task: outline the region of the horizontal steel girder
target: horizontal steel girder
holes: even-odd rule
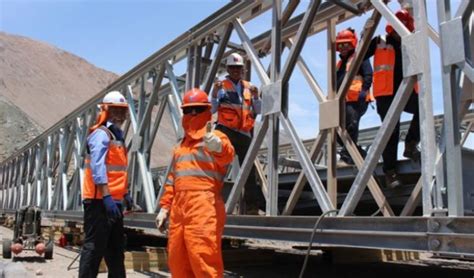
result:
[[[336,246],[384,249],[394,249],[474,255],[474,217],[361,217],[327,217],[320,223],[313,244],[325,246],[327,245]],[[308,243],[314,225],[318,218],[314,216],[280,216],[276,217],[248,216],[236,216],[228,215],[225,226],[224,237],[288,241],[299,243]],[[136,213],[125,218],[124,224],[129,227],[154,229],[156,214]],[[51,220],[57,219],[82,222],[82,212],[63,212],[43,211],[43,218]],[[0,210],[0,213],[14,214],[13,210]]]

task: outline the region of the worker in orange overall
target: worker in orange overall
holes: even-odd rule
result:
[[[386,36],[377,36],[372,40],[366,55],[366,59],[374,55],[374,66],[373,93],[376,100],[377,107],[377,111],[383,121],[391,105],[403,78],[403,71],[401,45],[401,38],[391,25],[387,23],[386,30]],[[418,96],[418,85],[415,84],[412,94],[403,111],[413,114],[413,117],[408,132],[405,139],[405,148],[402,155],[415,161],[420,161],[420,153],[417,147],[420,140]],[[382,155],[383,159],[383,168],[385,175],[385,182],[388,187],[393,188],[402,185],[396,170],[400,129],[400,123],[398,121]],[[414,20],[407,10],[403,9],[396,12],[396,17],[406,26],[409,31],[414,32]]]
[[[211,95],[212,113],[217,113],[217,120],[216,129],[221,131],[226,134],[232,143],[239,160],[239,164],[242,165],[252,140],[252,134],[256,116],[261,113],[261,100],[259,96],[258,89],[249,82],[243,79],[244,71],[244,61],[242,56],[236,53],[232,53],[227,57],[226,64],[228,74],[224,80],[216,81]],[[261,188],[257,185],[256,172],[252,162],[252,167],[244,187],[244,197],[246,214],[257,214],[262,213],[265,208],[265,200]]]
[[[345,99],[346,103],[345,108],[345,127],[349,135],[363,157],[366,157],[366,151],[358,145],[359,125],[361,117],[366,113],[369,104],[373,99],[370,90],[372,82],[372,68],[369,59],[365,59],[362,63],[357,72],[349,88]],[[340,59],[337,64],[337,89],[341,86],[345,76],[349,69],[354,56],[358,40],[355,32],[352,28],[348,28],[339,32],[336,37],[336,49],[340,54]],[[354,163],[345,146],[340,150],[340,160],[338,166],[354,165]],[[342,140],[338,137],[339,144],[342,145]]]
[[[218,130],[211,132],[211,105],[205,92],[198,89],[192,89],[185,94],[181,108],[183,112],[182,126],[185,132],[185,136],[181,143],[173,150],[172,166],[164,186],[165,186],[164,194],[160,200],[161,208],[156,218],[156,224],[162,233],[165,229],[165,223],[169,217],[169,231],[168,245],[169,259],[168,263],[173,277],[223,277],[223,264],[221,246],[221,240],[226,216],[224,202],[221,196],[221,191],[228,168],[234,157],[234,149],[227,136]]]
[[[79,278],[97,277],[100,261],[104,258],[108,268],[109,277],[125,277],[124,256],[124,234],[122,208],[123,201],[129,210],[134,204],[128,191],[127,170],[127,152],[124,142],[123,132],[120,128],[128,116],[128,105],[123,95],[117,91],[112,91],[107,94],[100,105],[101,111],[96,123],[90,130],[87,140],[87,154],[85,162],[85,174],[82,192],[84,211],[84,224],[85,238],[81,253],[79,272]]]

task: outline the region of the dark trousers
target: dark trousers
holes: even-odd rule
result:
[[[367,152],[361,148],[357,143],[358,143],[359,128],[360,120],[366,112],[368,107],[368,103],[364,101],[359,101],[355,102],[346,102],[345,121],[345,127],[349,135],[352,140],[356,145],[361,155],[365,158]],[[350,155],[339,136],[337,138],[338,143],[343,147],[340,153],[341,159],[342,160],[348,163],[354,163]]]
[[[85,238],[81,253],[79,272],[79,278],[88,278],[97,277],[100,262],[104,257],[108,270],[108,278],[117,278],[126,277],[124,262],[124,236],[123,219],[117,219],[112,223],[107,217],[105,207],[102,200],[84,200],[84,224]]]
[[[245,191],[244,197],[245,203],[247,209],[252,208],[259,208],[264,210],[265,206],[265,199],[261,190],[257,183],[255,166],[252,163],[252,168],[249,175],[244,187]],[[233,146],[235,150],[235,154],[238,156],[239,164],[242,166],[244,160],[251,143],[251,138],[241,133],[237,132],[222,125],[217,125],[216,129],[221,131],[227,135]]]
[[[400,131],[400,121],[398,121],[382,155],[383,159],[383,168],[384,172],[391,170],[395,170],[396,168],[398,150],[398,146]],[[406,143],[416,142],[417,144],[420,140],[419,114],[418,99],[418,94],[413,93],[404,109],[405,112],[413,114],[413,117],[407,134],[405,140]],[[382,121],[384,120],[387,113],[393,100],[394,96],[385,96],[376,98],[377,104],[377,111]]]

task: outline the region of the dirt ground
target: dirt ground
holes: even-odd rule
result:
[[[474,277],[474,262],[449,259],[435,259],[426,254],[420,256],[420,260],[401,262],[379,263],[335,264],[328,256],[316,251],[309,261],[304,277],[319,277],[326,278],[333,277],[368,278],[375,277],[379,278],[398,277],[405,275],[409,277],[447,277],[451,278]],[[78,276],[78,262],[73,263],[69,271],[68,267],[77,255],[77,253],[66,249],[55,246],[53,260],[45,260],[35,257],[33,253],[22,255],[14,260],[0,258],[0,278],[45,277],[57,277],[66,278]],[[240,266],[234,263],[228,263],[225,272],[225,277],[273,277],[277,278],[298,277],[303,263],[303,251],[292,250],[287,247],[291,245],[282,245],[281,250],[274,253],[269,260],[260,261],[256,258],[249,258]],[[135,278],[144,277],[171,277],[167,272],[139,273],[128,269],[127,277]],[[251,248],[259,247],[260,249],[271,247],[275,243],[258,241],[248,243]],[[12,230],[0,226],[0,239],[12,237]],[[102,273],[97,277],[107,277],[106,273]],[[260,262],[252,264],[252,260]],[[254,254],[260,254],[257,249]]]

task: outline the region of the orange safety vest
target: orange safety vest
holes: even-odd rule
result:
[[[241,80],[243,88],[242,99],[242,103],[220,103],[218,109],[218,117],[217,122],[222,125],[228,128],[245,133],[249,133],[254,126],[255,120],[255,116],[252,109],[252,96],[249,89],[250,87],[249,81]],[[226,79],[222,81],[224,92],[225,90],[226,94],[233,93],[237,94],[236,90],[232,81]]]
[[[384,38],[380,36],[380,40],[377,45],[374,57],[374,63],[373,86],[373,94],[375,97],[384,96],[392,96],[394,93],[394,83],[393,85],[394,77],[395,54],[395,50],[391,44],[387,44]],[[414,88],[415,92],[418,93],[418,85],[419,84],[415,83]]]
[[[362,90],[363,81],[363,77],[359,74],[357,74],[354,78],[352,82],[346,95],[346,102],[357,102],[359,97],[359,95]],[[346,63],[346,72],[348,72],[354,55],[355,54],[351,55]],[[369,102],[373,101],[373,97],[369,90],[366,96],[366,102]],[[343,60],[339,60],[336,66],[338,71],[340,68]]]
[[[202,141],[198,141],[190,145],[185,143],[175,148],[171,169],[164,186],[173,186],[175,192],[190,190],[206,190],[215,192],[219,192],[222,188],[224,180],[229,164],[225,165],[219,165],[209,151],[206,150]],[[213,131],[216,133],[223,133],[219,131]]]
[[[108,135],[110,139],[105,161],[107,170],[108,188],[111,195],[114,200],[122,200],[124,194],[126,194],[128,189],[127,164],[128,166],[127,157],[127,151],[123,141],[117,140],[113,133],[109,129],[104,126],[101,126],[97,128],[104,130]],[[90,155],[88,154],[85,160],[85,173],[82,197],[84,199],[102,199],[102,194],[97,189],[93,179],[91,166],[90,163]]]

